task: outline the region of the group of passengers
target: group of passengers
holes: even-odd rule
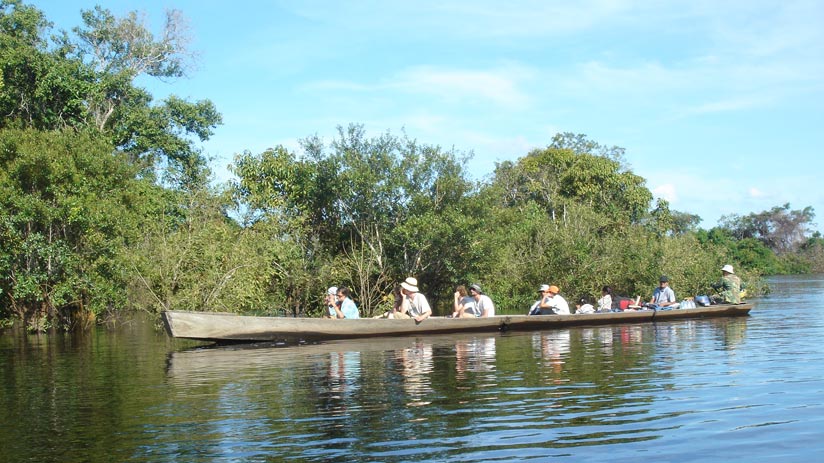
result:
[[[626,310],[640,310],[645,309],[662,310],[677,309],[680,305],[666,275],[659,277],[659,285],[654,291],[649,301],[641,305],[639,298],[633,303],[622,307],[614,297],[611,286],[603,286],[600,298],[594,307],[585,297],[577,300],[575,313],[599,313]],[[376,318],[414,319],[418,323],[433,315],[426,296],[419,292],[417,278],[409,277],[395,288],[393,308]],[[467,288],[461,284],[454,292],[453,311],[449,318],[461,318],[491,317],[495,315],[495,307],[491,298],[483,292],[479,284],[475,283]],[[569,304],[561,294],[558,286],[543,284],[538,290],[540,297],[529,309],[528,315],[571,315]],[[337,288],[333,286],[329,288],[326,296],[327,312],[325,318],[341,319],[346,318],[359,318],[358,308],[350,296],[350,290],[346,287]],[[741,280],[734,272],[730,264],[722,266],[722,279],[712,286],[719,292],[711,297],[712,303],[740,303]]]
[[[419,292],[417,281],[414,277],[410,277],[395,288],[393,309],[382,316],[384,318],[412,319],[419,323],[433,314],[426,296]],[[357,307],[350,297],[350,290],[345,287],[338,288],[333,286],[328,289],[325,301],[327,308],[324,318],[341,319],[355,319],[360,318]],[[489,301],[482,303],[484,307],[491,307],[491,311],[494,315],[494,308],[488,296],[484,296]],[[480,286],[472,285],[476,287],[476,291],[480,292]]]
[[[608,285],[602,288],[601,297],[597,302],[597,307],[588,302],[587,298],[582,298],[577,301],[575,313],[597,313],[628,310],[663,310],[678,309],[680,305],[674,291],[669,285],[669,278],[663,274],[659,279],[659,285],[653,292],[652,296],[648,302],[639,305],[640,298],[636,299],[634,304],[627,302],[627,306],[621,306],[613,296],[612,288]],[[709,298],[712,304],[737,304],[741,302],[741,280],[734,272],[732,265],[727,264],[722,267],[722,279],[711,286],[718,292]],[[565,315],[570,314],[569,306],[565,299],[560,295],[558,287],[554,285],[542,285],[538,290],[541,295],[540,299],[533,304],[528,313],[530,315],[543,315],[550,314]]]

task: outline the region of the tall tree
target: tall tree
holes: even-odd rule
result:
[[[2,129],[0,133],[0,255],[0,288],[10,313],[37,329],[91,319],[112,307],[122,306],[124,299],[124,268],[120,256],[127,245],[135,242],[152,209],[162,208],[158,188],[147,181],[136,179],[134,168],[129,165],[122,154],[112,153],[111,145],[104,139],[85,133]]]
[[[454,268],[459,265],[454,246],[463,244],[467,235],[459,230],[469,225],[460,212],[472,185],[465,177],[461,159],[456,154],[387,133],[371,138],[367,137],[361,124],[338,128],[338,135],[327,147],[317,136],[303,140],[304,154],[301,158],[281,147],[256,155],[245,153],[236,159],[234,170],[239,179],[235,187],[239,199],[258,220],[289,220],[301,233],[295,238],[304,243],[315,243],[314,253],[349,262],[336,268],[360,268],[360,273],[341,272],[336,277],[350,282],[359,298],[369,294],[369,300],[360,300],[369,312],[389,289],[390,282],[411,274],[417,275],[425,288],[439,291],[454,281]],[[385,287],[374,287],[377,281],[384,282]]]
[[[163,79],[173,79],[184,75],[190,61],[186,23],[180,11],[169,11],[160,38],[155,38],[145,23],[145,17],[133,11],[124,18],[117,18],[101,7],[82,12],[84,25],[74,29],[72,34],[63,31],[50,40],[51,23],[46,20],[42,12],[17,0],[1,0],[0,5],[0,68],[2,75],[0,90],[0,109],[5,116],[0,122],[0,127],[31,127],[47,130],[69,127],[97,130],[110,139],[114,147],[128,154],[146,177],[153,177],[160,172],[171,185],[187,188],[204,187],[208,173],[207,162],[194,140],[206,141],[223,120],[211,101],[190,102],[173,95],[158,104],[153,103],[151,93],[135,85],[135,79],[143,75]]]
[[[183,76],[187,54],[184,23],[179,12],[169,12],[161,37],[156,39],[136,12],[121,20],[102,8],[82,12],[85,25],[52,38],[51,25],[41,11],[18,0],[0,0],[0,110],[5,117],[0,118],[0,190],[2,194],[0,212],[0,285],[5,308],[34,325],[70,323],[76,314],[96,315],[125,304],[127,274],[130,270],[122,258],[146,223],[170,209],[184,215],[192,211],[177,203],[181,190],[193,193],[205,190],[209,172],[206,160],[195,141],[208,139],[222,118],[208,99],[194,103],[172,96],[156,105],[149,92],[135,85],[135,79],[142,75],[163,79]],[[158,172],[165,188],[156,183]]]
[[[721,217],[720,226],[728,230],[737,239],[755,238],[780,255],[797,251],[808,239],[815,215],[813,207],[808,206],[801,210],[792,210],[790,204],[786,203],[782,206],[776,206],[769,210],[744,216],[732,215]]]
[[[645,180],[629,171],[623,171],[619,163],[604,156],[576,152],[570,149],[552,147],[542,150],[534,150],[516,163],[506,162],[498,165],[495,172],[495,181],[502,194],[502,199],[511,205],[527,200],[534,200],[546,208],[553,220],[565,216],[565,207],[572,202],[583,203],[620,221],[638,222],[647,214],[652,195],[644,185]]]

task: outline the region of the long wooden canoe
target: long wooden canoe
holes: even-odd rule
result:
[[[749,303],[657,311],[647,310],[588,314],[527,316],[523,315],[503,315],[486,318],[459,318],[431,317],[419,323],[412,319],[334,319],[248,316],[214,312],[178,311],[164,311],[162,317],[168,334],[175,338],[215,342],[293,342],[429,334],[442,333],[541,330],[573,326],[637,323],[679,319],[742,316],[747,315],[753,306]]]

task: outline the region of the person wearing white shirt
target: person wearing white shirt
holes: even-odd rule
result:
[[[554,285],[550,285],[547,289],[539,307],[542,315],[552,314],[557,315],[568,315],[571,313],[567,302],[559,293],[559,288]]]
[[[454,294],[454,301],[453,305],[454,309],[452,316],[454,318],[466,318],[475,317],[474,310],[476,301],[473,297],[468,295],[467,289],[462,285],[458,285]]]
[[[405,299],[400,311],[394,314],[395,318],[414,318],[416,322],[420,322],[431,316],[432,312],[428,302],[425,296],[419,292],[417,279],[413,277],[408,277],[400,286]]]
[[[470,296],[472,296],[475,302],[473,313],[474,313],[476,317],[490,317],[495,316],[495,307],[493,302],[490,297],[484,294],[479,284],[475,283],[470,286],[469,291]]]
[[[612,290],[610,286],[604,286],[602,289],[602,296],[597,302],[597,312],[612,312]]]

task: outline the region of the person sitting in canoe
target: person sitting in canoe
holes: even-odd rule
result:
[[[741,302],[741,280],[734,272],[732,265],[727,264],[722,267],[722,277],[720,281],[711,286],[719,293],[711,296],[710,299],[713,304],[725,303],[728,304],[737,304]]]
[[[552,315],[556,314],[561,315],[569,315],[570,313],[569,307],[567,302],[559,293],[559,288],[554,285],[549,285],[543,284],[538,291],[542,293],[542,297],[538,304],[534,308],[535,314],[546,315]],[[531,310],[529,314],[533,314],[533,310]]]
[[[613,303],[612,296],[612,288],[609,286],[603,286],[601,295],[602,294],[601,298],[597,302],[597,312],[611,312]]]
[[[493,302],[490,297],[484,294],[479,284],[475,283],[470,286],[469,290],[470,296],[472,296],[475,302],[472,313],[476,317],[490,317],[495,316],[495,307]]]
[[[586,298],[580,298],[576,303],[576,309],[575,314],[584,314],[595,313],[595,309],[593,305],[588,302]]]
[[[664,308],[671,309],[677,309],[680,305],[673,290],[669,286],[668,278],[666,275],[662,275],[659,279],[659,286],[654,291],[652,297],[648,303],[643,306],[652,309]]]
[[[324,299],[326,306],[327,311],[324,315],[324,318],[336,318],[336,310],[340,307],[340,303],[341,302],[337,301],[336,295],[339,289],[335,286],[328,287],[328,289]]]
[[[549,285],[544,284],[538,289],[539,296],[539,300],[535,301],[533,305],[530,308],[527,315],[540,315],[540,306],[549,288]]]
[[[402,292],[406,301],[401,307],[401,311],[394,314],[394,318],[414,318],[416,322],[420,322],[431,316],[432,312],[428,302],[425,296],[419,292],[417,285],[417,279],[413,277],[409,277],[401,284]]]
[[[350,319],[356,319],[360,318],[357,306],[350,297],[350,290],[345,286],[338,289],[336,293],[336,297],[341,304],[334,306],[336,319],[341,319],[345,318]]]
[[[548,302],[551,297],[549,293],[550,286],[546,284],[542,284],[539,288],[538,292],[540,298],[531,307],[528,315],[541,315],[541,306],[547,306]]]
[[[454,300],[453,304],[454,310],[452,314],[452,318],[466,318],[475,317],[474,313],[475,299],[469,295],[465,286],[458,285],[454,294]]]

